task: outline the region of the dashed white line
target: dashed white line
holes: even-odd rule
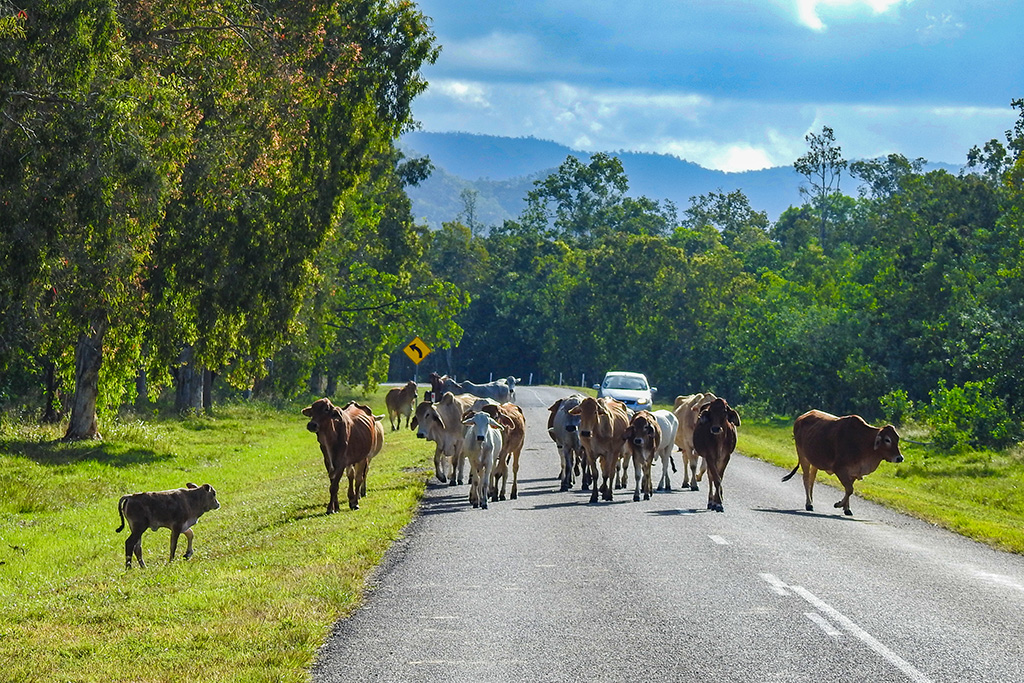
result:
[[[770,585],[773,592],[779,595],[785,596],[789,596],[790,592],[787,590],[788,586],[777,577],[771,574],[763,573],[758,575]]]
[[[847,631],[862,641],[871,649],[914,681],[918,683],[931,683],[930,679],[909,663],[865,631],[844,615],[811,593],[801,586],[790,586],[791,590],[799,595],[821,612],[829,617]]]
[[[720,536],[714,535],[709,535],[709,538],[715,543],[719,545],[730,545],[729,541],[724,538]]]
[[[843,633],[827,620],[819,614],[815,612],[807,612],[803,614],[811,621],[818,625],[826,635],[833,637],[840,637]]]

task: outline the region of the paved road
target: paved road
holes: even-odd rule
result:
[[[528,421],[518,500],[493,503],[488,510],[471,509],[466,486],[430,485],[420,512],[377,575],[364,607],[337,626],[311,671],[314,682],[667,681],[792,682],[811,681],[957,681],[1015,682],[1024,680],[1024,558],[1000,553],[855,497],[851,519],[829,506],[841,494],[824,486],[818,494],[822,512],[804,513],[800,478],[782,484],[782,470],[748,458],[734,457],[724,480],[726,512],[707,512],[705,492],[675,491],[635,504],[630,493],[616,493],[615,502],[590,505],[588,492],[558,492],[556,451],[545,431],[548,405],[566,392],[546,387],[519,387],[516,395]]]

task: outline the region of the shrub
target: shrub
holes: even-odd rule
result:
[[[1017,440],[1019,430],[1011,418],[1005,401],[1000,397],[994,395],[992,379],[979,382],[967,382],[961,387],[947,388],[944,381],[940,381],[936,390],[930,392],[930,404],[924,410],[924,418],[933,431],[933,441],[941,448],[954,452],[962,452],[972,447],[1007,448]]]
[[[905,390],[900,389],[896,389],[882,396],[879,400],[881,410],[884,417],[888,422],[898,426],[901,425],[913,415],[914,409],[914,405],[912,401]]]

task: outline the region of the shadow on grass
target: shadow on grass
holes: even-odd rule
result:
[[[999,470],[986,463],[970,463],[954,464],[938,467],[923,466],[918,464],[909,464],[903,463],[895,470],[893,477],[900,479],[918,477],[926,479],[942,479],[959,478],[980,479],[998,477],[1003,475]]]
[[[87,462],[94,462],[117,467],[132,467],[171,460],[174,456],[168,453],[160,453],[152,449],[93,441],[68,442],[56,441],[43,442],[20,440],[0,441],[0,450],[14,457],[24,457],[40,465],[55,467]]]

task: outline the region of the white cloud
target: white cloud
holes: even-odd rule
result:
[[[918,29],[917,33],[921,42],[928,45],[955,39],[961,36],[966,28],[965,24],[951,14],[943,14],[938,16],[927,14],[926,19],[929,23],[925,27]]]
[[[846,159],[871,158],[890,153],[960,164],[971,147],[1001,135],[1012,126],[1017,114],[1011,107],[999,108],[916,105],[821,104],[719,99],[682,92],[655,92],[637,89],[587,88],[562,82],[485,84],[471,80],[432,80],[429,90],[416,100],[415,111],[425,130],[437,132],[458,131],[514,137],[530,136],[554,141],[584,152],[624,150],[672,154],[707,167],[727,171],[738,171],[790,164],[806,150],[805,135],[828,124],[833,131]]]
[[[799,21],[812,30],[819,31],[825,30],[826,26],[819,14],[819,8],[823,7],[831,9],[838,8],[847,8],[858,9],[866,7],[876,15],[884,14],[900,4],[908,3],[913,0],[796,0],[796,10]]]
[[[548,70],[552,66],[550,58],[545,57],[543,48],[536,37],[528,34],[493,31],[487,35],[460,40],[452,39],[442,39],[443,48],[438,62],[449,68],[461,69],[484,70],[494,73],[533,73]]]

